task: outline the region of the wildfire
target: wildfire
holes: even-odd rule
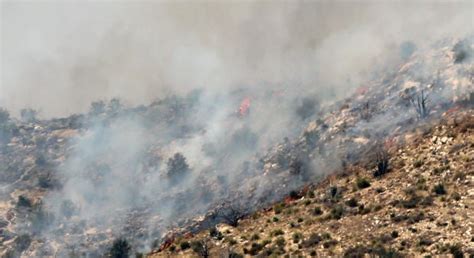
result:
[[[239,113],[241,117],[245,116],[249,113],[250,103],[250,99],[249,97],[245,97],[242,101],[239,108]]]

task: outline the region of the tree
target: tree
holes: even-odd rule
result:
[[[246,213],[244,209],[241,206],[224,203],[219,209],[217,214],[220,219],[224,221],[224,223],[225,223],[233,227],[237,227],[238,225],[239,220],[240,220],[245,217]]]
[[[319,103],[316,99],[307,97],[302,99],[300,104],[299,105],[296,110],[297,115],[303,120],[305,120],[310,117],[313,116],[319,107]]]
[[[131,248],[127,240],[123,238],[115,239],[109,251],[109,257],[114,258],[128,258],[129,256],[130,250]]]
[[[424,94],[424,91],[422,90],[420,95],[419,95],[412,97],[411,101],[414,106],[416,111],[421,119],[422,119],[426,118],[429,114],[429,110],[427,106],[428,95]]]
[[[167,164],[167,170],[168,176],[172,176],[181,175],[188,171],[189,167],[186,161],[186,158],[182,154],[178,152],[179,153],[175,153],[173,157],[169,158]]]
[[[104,101],[100,100],[101,101],[95,101],[91,103],[91,105],[89,113],[92,115],[98,115],[104,113],[106,110],[106,105]]]
[[[29,123],[35,122],[36,121],[36,117],[38,113],[38,112],[30,108],[25,108],[20,111],[21,120],[24,122]]]
[[[8,121],[10,117],[9,112],[5,109],[4,108],[0,108],[0,124],[4,124]]]
[[[120,111],[122,109],[123,105],[120,99],[116,98],[112,98],[114,99],[111,99],[108,105],[108,110],[112,113],[116,113]]]

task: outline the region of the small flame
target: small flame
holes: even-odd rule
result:
[[[240,116],[246,116],[248,114],[250,106],[250,99],[249,97],[245,97],[242,101],[240,105],[239,112]]]

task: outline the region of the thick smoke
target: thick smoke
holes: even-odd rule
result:
[[[254,88],[287,87],[294,91],[311,91],[332,96],[341,96],[369,76],[370,67],[382,57],[385,63],[403,41],[429,42],[441,35],[448,36],[471,30],[473,2],[448,1],[434,2],[342,2],[326,1],[304,2],[267,2],[263,3],[243,2],[181,2],[173,3],[148,1],[137,3],[95,2],[32,2],[2,1],[2,69],[0,99],[1,105],[13,110],[29,107],[41,110],[44,117],[61,116],[87,110],[90,102],[98,99],[120,97],[134,105],[150,102],[157,97],[176,92],[186,92],[195,87],[223,91],[244,86]]]
[[[285,143],[299,136],[309,121],[319,118],[318,113],[330,104],[350,94],[364,82],[390,72],[416,49],[423,49],[440,38],[464,36],[472,29],[472,2],[409,2],[361,3],[320,1],[264,3],[240,2],[218,3],[200,2],[184,3],[146,2],[140,3],[84,2],[2,3],[2,73],[0,104],[14,111],[28,106],[40,110],[43,117],[62,116],[77,112],[88,112],[92,101],[117,97],[125,101],[125,107],[116,103],[107,109],[88,113],[83,122],[87,125],[72,141],[64,161],[56,169],[61,186],[47,195],[43,205],[54,217],[40,229],[40,235],[48,240],[43,248],[52,253],[64,254],[80,246],[87,250],[99,249],[113,237],[125,234],[134,240],[133,246],[138,250],[149,250],[153,241],[163,236],[167,229],[186,219],[203,214],[212,206],[252,189],[252,201],[270,197],[273,184],[282,178],[261,175],[263,163],[258,159],[276,143]],[[382,113],[377,119],[356,124],[347,134],[357,134],[369,128],[377,128],[379,134],[398,123],[391,113]],[[341,157],[334,155],[334,161],[315,157],[309,162],[314,176],[319,176],[339,166]],[[416,68],[417,78],[430,78],[438,63],[431,61]],[[187,165],[171,165],[177,152],[186,158]],[[297,159],[284,165],[297,170],[305,169]],[[299,178],[289,183],[288,189],[298,186],[308,178]],[[339,139],[334,139],[333,145],[324,146],[326,152],[334,151]],[[170,166],[181,168],[174,175]],[[403,114],[402,120],[413,114]]]

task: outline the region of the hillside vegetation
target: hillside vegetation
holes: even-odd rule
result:
[[[294,192],[283,201],[240,220],[236,228],[223,223],[194,235],[189,234],[175,239],[160,250],[150,254],[149,257],[231,257],[256,256],[290,257],[329,256],[361,257],[365,254],[387,257],[441,255],[450,254],[456,257],[472,257],[474,253],[474,211],[474,114],[472,110],[463,111],[455,110],[444,114],[441,122],[430,127],[420,128],[406,134],[407,145],[390,149],[387,174],[379,176],[375,172],[378,168],[363,165],[346,167],[336,175],[330,176],[317,185],[305,187],[301,192]]]

